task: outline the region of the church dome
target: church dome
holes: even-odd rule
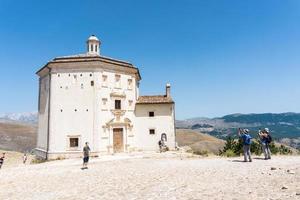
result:
[[[88,41],[99,41],[99,40],[95,35],[91,35],[88,39]]]
[[[99,40],[95,35],[91,35],[88,39],[87,42],[87,53],[90,55],[98,55],[99,57],[100,53],[100,46],[101,42]]]

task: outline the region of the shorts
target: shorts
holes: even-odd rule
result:
[[[83,160],[84,163],[88,163],[89,161],[89,157],[84,157]]]

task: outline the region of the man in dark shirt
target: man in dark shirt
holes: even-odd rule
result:
[[[90,148],[88,144],[88,142],[86,142],[84,147],[83,150],[83,165],[82,169],[86,169],[88,168],[87,165],[89,161]]]

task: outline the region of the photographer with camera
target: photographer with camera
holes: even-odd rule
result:
[[[271,159],[271,152],[269,146],[272,141],[272,136],[271,138],[270,132],[268,128],[266,128],[261,131],[259,131],[259,135],[261,142],[262,146],[265,159],[266,160]]]
[[[241,139],[242,139],[243,145],[244,162],[247,162],[248,161],[247,157],[249,158],[249,162],[252,162],[251,153],[250,149],[251,141],[252,137],[250,136],[249,131],[248,129],[243,129],[239,128],[238,130],[238,134]]]

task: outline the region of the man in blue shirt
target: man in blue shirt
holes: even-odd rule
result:
[[[242,129],[239,128],[238,134],[240,138],[241,137],[243,144],[243,150],[244,158],[244,162],[247,162],[248,161],[247,157],[248,159],[249,157],[249,162],[252,162],[250,147],[251,145],[251,141],[252,137],[249,134],[249,130],[247,129],[242,130]]]

